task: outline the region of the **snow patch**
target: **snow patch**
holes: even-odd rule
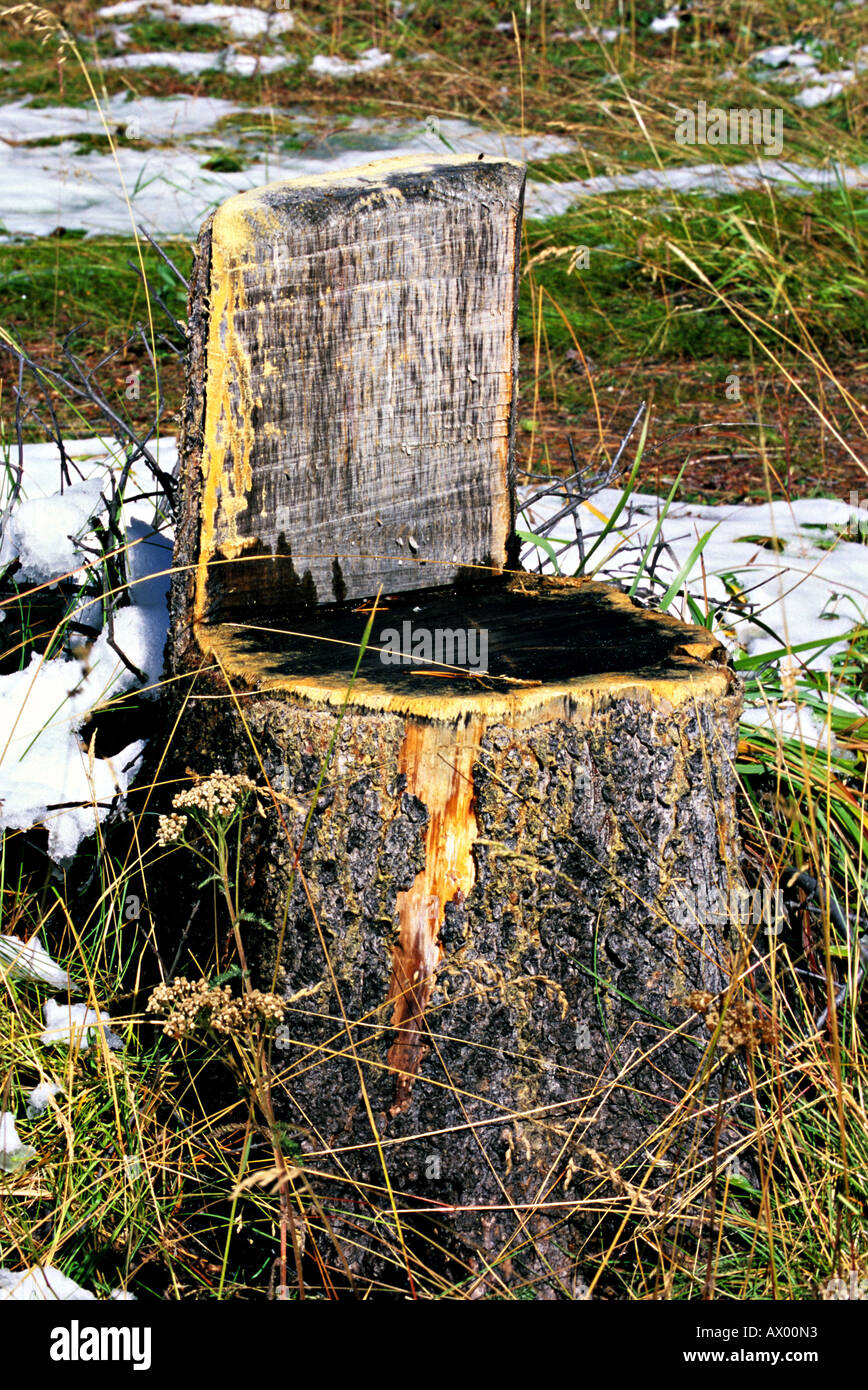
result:
[[[45,1045],[64,1045],[81,1050],[89,1049],[94,1040],[104,1036],[106,1046],[114,1050],[124,1049],[123,1040],[106,1026],[110,1021],[110,1014],[91,1009],[83,1004],[69,1005],[60,1005],[55,1001],[49,1000],[42,1006],[46,1027],[38,1040]]]
[[[165,67],[189,76],[198,76],[206,72],[221,71],[235,76],[250,77],[258,73],[266,75],[285,68],[298,62],[297,55],[254,55],[242,53],[231,49],[217,53],[199,53],[179,51],[167,51],[124,54],[100,60],[105,69],[144,69],[152,67]]]
[[[79,571],[85,556],[78,544],[83,538],[92,520],[104,510],[100,480],[87,480],[68,487],[63,494],[20,502],[16,506],[0,541],[0,570],[17,559],[21,565],[15,577],[20,581],[36,583],[51,582]]]
[[[812,54],[803,48],[800,42],[790,44],[774,45],[754,53],[751,62],[769,68],[778,68],[786,66],[815,69],[816,59]]]
[[[713,163],[679,166],[666,169],[646,169],[636,173],[594,177],[548,184],[531,181],[527,184],[525,208],[528,217],[541,219],[561,214],[585,198],[609,193],[648,190],[688,193],[694,192],[731,193],[745,188],[773,184],[783,192],[795,194],[814,188],[836,188],[841,185],[857,188],[868,187],[868,164],[854,168],[837,163],[824,168],[793,162],[759,159],[734,166],[723,166]]]
[[[362,52],[356,60],[346,61],[334,56],[316,55],[309,66],[309,71],[317,75],[339,78],[346,78],[370,72],[391,64],[392,58],[390,54],[373,47]]]
[[[16,936],[0,935],[0,975],[8,973],[18,978],[47,983],[53,988],[69,988],[72,983],[67,972],[56,964],[42,945],[36,933],[26,943]]]
[[[211,129],[225,117],[246,110],[242,106],[223,99],[199,96],[143,97],[129,100],[127,93],[120,93],[101,104],[108,128],[133,128],[138,134],[130,137],[166,141],[203,133]],[[61,106],[32,109],[32,96],[2,106],[4,139],[12,144],[60,137],[104,134],[105,128],[101,113],[90,103],[79,107]]]
[[[649,31],[655,34],[663,34],[680,28],[680,21],[678,15],[678,11],[677,6],[668,11],[665,15],[654,19],[650,22]]]
[[[48,660],[34,653],[26,668],[0,678],[0,829],[26,829],[42,823],[48,831],[48,852],[56,861],[69,859],[109,812],[117,797],[125,795],[138,769],[145,743],[134,740],[112,758],[90,757],[85,727],[95,707],[143,682],[147,694],[154,695],[161,676],[168,623],[167,597],[172,559],[171,540],[137,512],[153,512],[149,503],[124,507],[130,604],[114,612],[113,645],[108,629],[98,634],[92,645],[73,657],[58,656]],[[76,569],[81,558],[74,541],[82,538],[81,517],[92,515],[101,491],[107,487],[106,467],[122,465],[102,441],[91,439],[69,445],[69,454],[82,473],[91,473],[61,493],[44,496],[53,478],[56,488],[61,456],[55,446],[24,446],[23,499],[15,505],[0,550],[5,563],[19,555],[25,564],[18,574],[26,582],[49,582]],[[79,619],[99,626],[102,605],[92,602],[78,612]],[[176,452],[174,442],[162,448],[161,459],[168,467]],[[38,943],[33,949],[34,969],[38,961]]]
[[[25,1167],[36,1155],[36,1149],[22,1142],[18,1136],[13,1115],[9,1112],[0,1112],[0,1173],[13,1173]]]
[[[42,1114],[48,1107],[50,1100],[55,1096],[62,1093],[63,1088],[56,1083],[49,1081],[43,1081],[28,1093],[26,1111],[28,1118],[35,1118]]]
[[[92,708],[115,688],[135,684],[135,678],[114,654],[86,672],[80,661],[57,658],[46,661],[35,653],[26,669],[0,678],[0,726],[5,732],[0,756],[0,829],[26,829],[44,823],[48,832],[48,852],[54,860],[70,859],[84,837],[94,832],[97,822],[104,820],[117,797],[124,795],[138,768],[145,745],[140,740],[131,743],[111,759],[91,758],[78,734]],[[97,660],[104,656],[97,643]]]
[[[95,1301],[95,1295],[81,1287],[73,1280],[51,1265],[18,1271],[0,1269],[0,1300],[19,1301]]]
[[[825,104],[837,98],[844,91],[846,83],[840,80],[836,80],[820,85],[806,88],[794,98],[794,103],[806,109],[813,109],[820,105]]]
[[[578,28],[571,31],[567,37],[574,42],[586,42],[597,41],[605,43],[614,43],[625,31],[619,27],[601,27],[592,26],[588,28]]]
[[[97,12],[101,18],[114,19],[127,18],[145,11],[150,17],[161,18],[187,27],[199,25],[224,28],[234,37],[239,39],[272,38],[294,29],[296,20],[290,11],[283,10],[269,12],[256,8],[206,3],[187,5],[173,3],[173,0],[121,0],[121,3],[101,8]]]
[[[851,67],[828,73],[821,72],[814,54],[797,41],[793,44],[775,45],[757,52],[751,60],[754,65],[767,70],[757,75],[767,80],[770,76],[776,82],[800,86],[804,88],[792,100],[804,109],[812,109],[835,99],[868,68],[868,45],[860,48]],[[816,40],[813,47],[827,47],[826,41]]]
[[[373,160],[400,156],[442,154],[449,145],[458,153],[486,154],[523,160],[538,160],[575,150],[575,142],[562,136],[501,135],[460,119],[441,119],[438,132],[418,122],[394,124],[358,118],[307,152],[278,149],[256,157],[244,171],[223,174],[205,167],[214,149],[197,150],[190,145],[163,148],[123,145],[113,155],[94,152],[78,158],[69,144],[37,148],[9,147],[0,166],[0,220],[10,236],[48,235],[59,225],[93,234],[130,233],[131,216],[124,189],[129,196],[133,218],[157,237],[195,236],[207,213],[230,196],[272,181],[337,172]],[[129,103],[130,121],[141,121],[141,134],[153,139],[161,136],[159,113],[147,109],[137,116],[134,103]],[[29,190],[25,207],[19,194],[23,185]]]
[[[702,604],[724,611],[723,623],[715,630],[729,648],[754,656],[827,638],[829,646],[797,654],[814,671],[830,670],[834,656],[846,650],[848,635],[861,622],[868,621],[868,549],[857,541],[845,539],[856,529],[868,533],[868,509],[854,507],[839,499],[812,499],[736,505],[672,504],[658,536],[665,546],[655,573],[667,585],[675,579],[699,539],[712,531],[686,588]],[[603,543],[594,577],[623,584],[637,553],[648,544],[665,502],[653,494],[635,493],[631,498],[614,534]],[[793,706],[781,704],[772,719],[783,734],[817,741],[826,727]],[[519,525],[532,531],[565,505],[556,493],[529,505],[525,488]],[[579,512],[587,551],[605,524],[586,507]],[[558,558],[562,574],[575,573],[580,559],[572,536],[564,533],[560,538],[569,545]],[[621,497],[619,489],[604,489],[592,498],[595,511],[610,516]],[[743,613],[733,606],[726,580],[734,580],[750,597],[751,610]],[[521,557],[527,568],[539,569],[540,550],[527,543]],[[865,713],[844,696],[834,696],[836,706],[850,713]],[[629,537],[634,559],[624,559],[623,537]],[[764,705],[755,723],[770,721]],[[551,560],[543,558],[543,572],[552,572]],[[558,550],[558,530],[548,538]],[[688,610],[676,615],[691,621]]]

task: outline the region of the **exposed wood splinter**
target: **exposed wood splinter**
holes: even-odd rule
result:
[[[424,1014],[434,986],[436,969],[444,953],[439,938],[447,904],[460,895],[468,897],[476,877],[472,849],[479,833],[473,805],[473,768],[486,720],[475,715],[459,728],[415,719],[409,720],[401,754],[400,770],[405,774],[407,792],[425,802],[429,816],[426,838],[425,865],[410,889],[397,895],[400,924],[388,997],[395,1000],[393,1022],[397,1033],[388,1055],[388,1064],[398,1073],[393,1115],[406,1108],[426,1048]]]

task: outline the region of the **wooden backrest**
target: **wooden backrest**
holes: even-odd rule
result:
[[[213,621],[251,611],[280,612],[299,603],[321,604],[453,583],[477,566],[498,572],[515,561],[513,447],[517,369],[516,298],[524,167],[508,160],[448,157],[387,160],[328,176],[279,182],[230,198],[214,215],[210,238],[198,557],[193,598],[195,620]]]

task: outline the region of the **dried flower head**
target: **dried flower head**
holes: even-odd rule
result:
[[[165,846],[182,840],[190,816],[178,812],[191,811],[197,819],[208,819],[225,822],[243,807],[251,793],[255,794],[257,814],[266,815],[258,796],[259,787],[245,774],[229,774],[218,768],[208,776],[203,778],[192,772],[193,786],[177,793],[172,799],[173,813],[159,817],[156,839],[159,845]]]
[[[238,807],[243,805],[250,793],[258,791],[256,785],[248,776],[241,774],[231,775],[217,768],[209,777],[197,779],[192,787],[175,795],[172,804],[176,809],[193,809],[208,817],[227,817],[233,814]]]
[[[168,815],[161,815],[159,819],[156,840],[159,845],[164,846],[178,841],[182,838],[189,817],[173,813]]]
[[[233,996],[229,986],[212,986],[204,979],[191,981],[181,976],[171,984],[163,984],[154,989],[147,1005],[147,1012],[165,1015],[163,1030],[168,1036],[179,1038],[197,1031],[212,1031],[225,1035],[246,1031],[254,1024],[270,1025],[280,1021],[287,1005],[278,996],[255,989],[239,997]]]
[[[719,1051],[728,1056],[732,1055],[741,1047],[749,1054],[754,1054],[762,1043],[769,1047],[775,1040],[775,1031],[771,1021],[755,1018],[753,1001],[748,999],[726,1001],[725,996],[715,996],[707,991],[697,990],[686,996],[683,1003],[703,1017],[708,1028],[713,1033],[720,1027],[718,1042]]]

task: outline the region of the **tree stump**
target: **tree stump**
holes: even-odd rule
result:
[[[726,942],[695,906],[739,886],[733,766],[740,702],[737,683],[718,640],[596,583],[514,573],[512,445],[515,398],[515,258],[522,173],[502,160],[377,164],[336,179],[277,184],[230,201],[202,231],[193,280],[171,651],[180,716],[172,749],[177,766],[247,772],[269,788],[267,817],[248,822],[241,867],[251,909],[273,929],[257,929],[253,959],[262,984],[276,974],[289,1006],[274,1052],[280,1115],[300,1127],[312,1182],[329,1212],[329,1232],[309,1224],[325,1261],[372,1277],[395,1289],[430,1281],[432,1267],[499,1286],[534,1277],[558,1288],[572,1226],[618,1193],[618,1166],[681,1150],[666,1131],[690,1091],[704,1050],[681,1001],[689,990],[722,987]],[[381,585],[370,642],[359,661],[362,634]],[[375,546],[379,532],[404,545]]]

